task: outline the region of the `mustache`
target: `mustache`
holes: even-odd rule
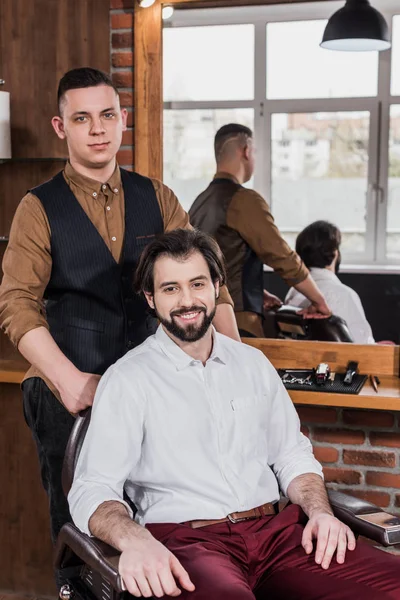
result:
[[[178,309],[174,311],[173,310],[170,314],[171,317],[178,316],[194,312],[204,312],[205,314],[206,310],[205,307],[198,306],[194,305],[193,307],[187,308]]]

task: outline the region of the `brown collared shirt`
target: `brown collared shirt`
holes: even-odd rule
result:
[[[3,260],[3,278],[0,290],[0,325],[15,346],[26,333],[41,326],[49,328],[45,314],[43,296],[50,279],[52,269],[51,232],[46,213],[39,199],[33,193],[28,193],[22,200],[17,209],[12,223],[8,245]],[[102,183],[79,174],[68,161],[64,171],[65,180],[85,212],[97,229],[116,261],[120,261],[124,238],[124,223],[125,211],[124,192],[121,182],[120,168],[117,166],[109,181]],[[180,228],[190,228],[188,216],[171,190],[158,180],[152,179],[153,184],[163,220],[165,232]],[[232,303],[226,288],[222,288],[219,303]],[[31,368],[25,377],[41,376],[36,369]],[[55,392],[54,386],[44,378],[48,386]]]
[[[254,190],[240,186],[226,205],[225,222],[226,227],[240,236],[246,245],[250,247],[262,262],[272,268],[291,286],[301,282],[308,276],[308,270],[296,252],[289,247],[276,225],[268,204],[263,197]],[[242,264],[245,259],[243,248],[235,257],[228,261],[228,255],[232,253],[232,248],[224,248],[221,242],[221,249],[226,255],[228,270],[228,281],[230,290],[238,309],[235,313],[238,327],[259,337],[263,336],[262,320],[261,316],[253,312],[243,311],[237,299],[242,297]],[[214,179],[228,179],[238,184],[237,179],[231,174],[224,172],[217,172]],[[207,210],[207,204],[205,203],[202,210]],[[229,243],[227,233],[225,242]],[[232,270],[228,268],[232,261]],[[192,221],[196,226],[196,218]]]

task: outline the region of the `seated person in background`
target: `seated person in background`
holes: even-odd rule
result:
[[[135,597],[179,596],[186,600],[223,600],[286,599],[373,600],[400,599],[399,559],[356,541],[350,529],[333,516],[324,486],[321,465],[315,460],[309,440],[301,434],[297,413],[276,371],[260,351],[216,332],[212,325],[219,289],[225,279],[222,255],[214,240],[200,231],[177,230],[152,241],[142,253],[135,282],[161,323],[156,333],[109,368],[97,388],[91,421],[76,469],[74,482],[68,498],[75,525],[120,550],[119,571],[127,590]],[[293,503],[276,515],[279,487]],[[123,499],[123,487],[137,508],[136,519]]]
[[[253,174],[255,163],[254,144],[252,131],[248,127],[238,124],[228,124],[218,130],[215,137],[214,145],[217,167],[217,173],[207,189],[200,194],[193,204],[189,212],[190,221],[193,226],[213,236],[217,241],[223,253],[226,263],[229,291],[234,302],[237,325],[242,336],[249,334],[256,337],[264,337],[263,326],[263,311],[282,304],[278,298],[263,289],[263,264],[270,266],[290,285],[292,285],[310,300],[310,307],[306,309],[307,316],[327,316],[331,314],[325,299],[297,254],[286,243],[275,223],[268,204],[256,191],[243,187],[243,183],[249,181]]]
[[[314,222],[305,228],[298,236],[296,242],[296,251],[309,269],[312,277],[324,295],[333,314],[343,318],[346,322],[354,342],[360,344],[375,343],[371,328],[367,320],[358,294],[351,288],[343,284],[337,276],[339,270],[341,258],[340,250],[341,238],[340,229],[328,222],[323,220]],[[292,288],[288,293],[284,303],[305,309],[309,304],[309,300],[297,290]]]

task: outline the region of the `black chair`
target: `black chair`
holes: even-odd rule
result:
[[[65,600],[75,599],[88,600],[123,600],[130,595],[125,591],[118,570],[120,552],[97,539],[84,534],[70,522],[62,527],[56,544],[54,565],[68,583],[60,590],[60,599]],[[373,504],[330,489],[329,496],[335,515],[349,526],[356,535],[363,535],[385,546],[400,544],[400,527],[388,530],[363,520],[362,515],[385,515],[390,521],[390,515]],[[89,408],[78,416],[69,440],[64,461],[62,479],[64,492],[68,495],[73,479],[74,471],[90,420],[91,412]]]
[[[304,319],[299,313],[301,309],[288,305],[283,305],[279,309],[267,311],[264,316],[264,321],[263,325],[265,338],[278,338],[340,342],[353,342],[350,332],[344,319],[340,317],[333,315],[328,318],[318,319]]]

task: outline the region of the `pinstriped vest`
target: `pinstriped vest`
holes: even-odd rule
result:
[[[135,294],[133,290],[133,276],[141,251],[154,236],[164,230],[163,221],[154,188],[150,179],[121,169],[121,176],[125,200],[125,236],[120,263],[116,262],[104,241],[70,189],[61,172],[49,181],[30,191],[40,199],[48,218],[51,232],[52,273],[45,292],[46,312],[51,334],[65,355],[82,371],[101,374],[128,350],[141,343],[156,330],[157,321],[148,314],[145,300]]]

